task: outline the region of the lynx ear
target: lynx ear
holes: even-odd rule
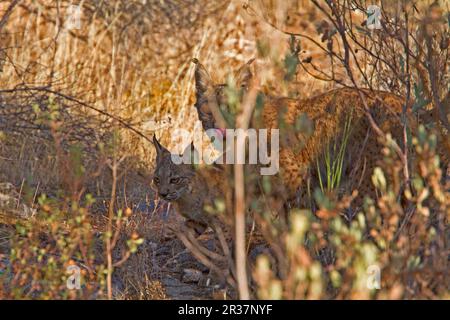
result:
[[[209,90],[210,93],[214,86],[211,78],[209,74],[203,65],[195,58],[191,61],[196,64],[195,71],[195,79],[196,91],[197,99],[198,99],[204,96]]]
[[[157,155],[156,159],[157,161],[158,162],[163,154],[170,154],[170,152],[160,144],[156,137],[155,133],[153,136],[153,143],[155,147]]]
[[[236,85],[239,87],[243,87],[247,90],[249,86],[253,75],[250,67],[252,63],[252,62],[256,59],[252,58],[238,70],[235,76],[236,81]]]

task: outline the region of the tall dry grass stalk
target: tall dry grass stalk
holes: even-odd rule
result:
[[[272,43],[270,58],[281,57],[287,48],[283,34],[267,25],[254,23],[260,18],[246,8],[241,1],[195,2],[184,8],[182,3],[173,2],[173,17],[165,15],[162,5],[151,2],[141,3],[118,0],[100,4],[94,1],[41,1],[23,1],[13,10],[3,31],[7,35],[3,44],[7,57],[0,78],[5,88],[30,87],[36,88],[45,87],[76,98],[98,109],[119,117],[147,136],[156,133],[166,145],[173,149],[170,132],[178,127],[191,130],[197,117],[193,104],[193,66],[190,62],[192,57],[196,57],[208,68],[215,70],[213,77],[218,81],[226,82],[226,76],[255,55],[257,43]],[[124,150],[139,156],[143,160],[150,164],[154,155],[153,149],[145,139],[128,130],[123,130]],[[275,2],[275,8],[263,1],[256,4],[265,15],[274,12],[278,25],[293,24],[284,18],[289,7],[283,2]],[[82,6],[80,29],[67,29],[67,22],[70,5]],[[277,75],[262,66],[261,79],[267,90],[277,90]],[[316,79],[297,79],[306,86],[301,95],[309,95],[311,88],[320,89]],[[296,22],[306,20],[309,5],[304,3],[299,8],[299,17],[294,17]],[[309,20],[306,27],[311,33],[315,26]],[[83,106],[81,112],[96,113]],[[2,2],[0,10],[7,10],[7,4]],[[102,114],[103,121],[114,121]],[[263,66],[271,61],[259,61]],[[309,45],[305,44],[304,50],[309,51]]]

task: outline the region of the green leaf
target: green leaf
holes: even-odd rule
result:
[[[418,82],[420,83],[414,83],[413,86],[415,101],[412,107],[412,112],[416,112],[420,109],[421,109],[425,106],[430,103],[430,100],[426,99],[424,94],[422,81]]]
[[[314,197],[316,201],[316,203],[320,206],[318,207],[322,207],[328,210],[332,210],[334,207],[334,205],[332,201],[318,188],[316,188],[314,192]]]
[[[297,65],[299,64],[299,60],[297,56],[297,55],[290,54],[285,57],[284,62],[286,72],[285,75],[285,80],[289,81],[293,78],[296,73],[297,69]]]
[[[356,25],[355,27],[358,32],[363,33],[363,34],[368,36],[369,35],[371,34],[367,31],[368,30],[364,28]]]
[[[403,75],[405,72],[405,60],[403,56],[400,56],[400,60],[401,72]]]
[[[263,188],[265,194],[270,194],[272,189],[270,177],[268,176],[263,176],[262,180],[262,184]]]

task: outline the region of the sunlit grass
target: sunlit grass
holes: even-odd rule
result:
[[[346,149],[351,131],[352,113],[349,114],[346,119],[341,139],[335,139],[331,145],[327,144],[324,154],[324,161],[325,173],[320,168],[319,158],[316,161],[316,165],[320,188],[323,193],[339,189],[341,182]]]

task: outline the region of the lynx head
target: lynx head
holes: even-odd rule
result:
[[[196,64],[195,73],[196,102],[195,105],[204,130],[215,128],[219,128],[215,121],[209,106],[211,104],[215,104],[218,108],[227,109],[228,105],[227,96],[225,89],[227,84],[215,84],[205,68],[197,59],[191,60]],[[251,59],[238,70],[234,76],[234,80],[237,87],[241,89],[241,96],[248,89],[252,78],[251,65],[254,59]]]
[[[175,201],[185,194],[189,189],[190,184],[195,172],[194,167],[190,164],[183,163],[179,164],[174,163],[170,152],[159,143],[155,135],[153,138],[153,143],[156,149],[157,154],[156,159],[156,167],[154,173],[152,182],[159,196],[163,199],[169,201]],[[192,144],[187,147],[182,156],[188,153],[191,154],[193,146]]]

